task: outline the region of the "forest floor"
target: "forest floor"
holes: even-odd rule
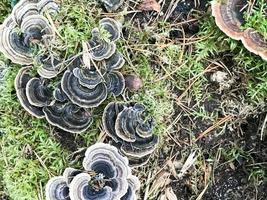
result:
[[[173,192],[179,200],[263,200],[267,199],[267,93],[267,62],[246,50],[241,42],[230,39],[217,27],[211,14],[210,1],[180,0],[182,1],[166,0],[160,1],[161,13],[138,10],[139,1],[132,1],[116,14],[107,14],[97,1],[81,0],[63,0],[60,11],[55,17],[55,24],[60,35],[62,49],[68,54],[81,52],[81,41],[88,39],[95,24],[104,16],[113,17],[123,23],[123,36],[118,45],[126,60],[126,64],[123,69],[124,74],[136,74],[142,78],[145,87],[135,93],[126,91],[118,100],[139,101],[146,105],[157,124],[154,132],[161,137],[160,145],[146,166],[134,170],[134,174],[140,178],[142,185],[139,196],[143,200],[165,200]],[[44,120],[36,119],[27,114],[20,105],[15,94],[14,79],[20,67],[11,63],[0,54],[0,186],[0,200],[29,200],[44,199],[44,188],[48,179],[52,176],[61,174],[66,166],[81,167],[80,159],[73,157],[72,153],[97,141],[109,141],[101,127],[101,113],[107,102],[97,110],[93,125],[87,132],[75,135],[54,129]],[[259,0],[253,4],[249,1],[251,11],[244,20],[256,29],[267,33],[267,5],[263,0]],[[5,0],[0,5],[0,23],[11,11],[11,5]],[[227,74],[223,79],[214,79],[214,75]]]

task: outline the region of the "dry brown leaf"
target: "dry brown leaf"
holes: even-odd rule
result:
[[[174,192],[172,188],[173,187],[168,187],[167,189],[166,187],[165,194],[167,198],[167,200],[178,200],[177,197]]]
[[[155,11],[159,13],[161,9],[161,8],[160,4],[155,0],[145,0],[139,5],[138,9],[142,10],[143,11]]]
[[[178,175],[176,171],[174,163],[170,160],[168,160],[167,163],[168,166],[170,171],[175,178],[178,178]]]

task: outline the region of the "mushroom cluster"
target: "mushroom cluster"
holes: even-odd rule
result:
[[[123,67],[125,61],[122,55],[116,48],[116,41],[120,38],[121,32],[121,24],[110,18],[101,19],[98,27],[92,30],[92,36],[90,40],[83,43],[83,52],[77,55],[72,56],[66,61],[55,55],[50,55],[45,49],[41,51],[41,54],[34,55],[34,50],[40,43],[42,45],[53,40],[55,36],[53,30],[48,21],[42,14],[51,11],[56,11],[57,7],[55,3],[51,0],[34,1],[24,0],[16,5],[11,15],[0,28],[0,50],[15,63],[28,66],[22,68],[18,73],[15,82],[15,87],[18,98],[24,109],[37,118],[45,118],[50,124],[68,132],[75,133],[86,131],[93,121],[89,109],[97,107],[104,102],[109,95],[117,96],[121,95],[125,87],[125,81],[124,77],[118,70]],[[32,75],[33,64],[38,64],[37,75]],[[21,32],[16,32],[18,27]],[[61,71],[63,75],[60,78]]]
[[[122,156],[115,147],[108,144],[96,143],[87,149],[83,163],[84,170],[79,170],[71,168],[66,168],[62,176],[53,177],[48,182],[46,186],[46,200],[80,200],[84,199],[111,200],[136,200],[136,191],[139,189],[140,185],[138,178],[132,175],[130,167],[128,165],[128,159]]]
[[[77,133],[84,131],[91,125],[92,119],[89,112],[83,108],[71,103],[66,96],[62,91],[59,85],[55,90],[50,86],[47,80],[41,77],[37,78],[31,76],[31,67],[22,67],[18,73],[15,80],[15,87],[18,99],[25,110],[29,112],[32,115],[38,118],[46,118],[49,123],[68,132]]]
[[[264,39],[262,35],[253,28],[248,28],[244,31],[241,27],[244,21],[243,18],[242,11],[246,3],[246,0],[229,0],[221,1],[213,0],[212,5],[212,14],[215,18],[215,21],[217,25],[225,34],[233,39],[237,40],[241,40],[246,49],[255,54],[260,56],[262,59],[267,60],[267,43]]]
[[[110,102],[106,107],[104,111],[102,120],[104,129],[107,134],[111,137],[115,144],[120,150],[122,154],[127,156],[129,160],[132,167],[140,166],[146,163],[151,155],[157,147],[158,141],[158,136],[153,134],[154,122],[153,118],[145,119],[145,113],[146,109],[145,109],[144,105],[137,103],[122,103]]]
[[[74,66],[74,68],[66,70],[63,75],[61,85],[64,92],[73,103],[81,107],[88,108],[92,108],[97,107],[104,102],[108,95],[112,95],[117,96],[121,95],[125,87],[125,80],[122,74],[117,70],[123,67],[125,61],[121,53],[117,51],[115,42],[120,38],[121,26],[118,22],[110,18],[105,18],[100,20],[99,27],[92,30],[92,38],[87,42],[83,42],[83,51],[82,62],[78,65]]]
[[[55,38],[54,31],[49,22],[44,16],[44,13],[49,12],[56,12],[58,8],[57,4],[51,0],[43,0],[39,1],[35,0],[21,0],[13,9],[11,14],[6,19],[0,27],[0,51],[8,58],[13,62],[17,64],[26,65],[31,65],[34,61],[34,52],[39,45],[40,44],[46,44]]]

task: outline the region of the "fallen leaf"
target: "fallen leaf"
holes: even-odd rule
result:
[[[159,3],[155,0],[144,0],[143,3],[140,4],[138,8],[143,11],[155,11],[159,13],[161,9],[161,7]]]

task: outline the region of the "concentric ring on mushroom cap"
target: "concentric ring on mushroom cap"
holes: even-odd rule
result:
[[[25,34],[26,38],[28,34],[30,36],[34,39],[41,40],[46,39],[51,40],[55,38],[55,34],[47,19],[41,15],[37,14],[38,15],[31,15],[24,18],[21,25],[21,31]]]
[[[58,176],[50,179],[46,185],[45,193],[46,195],[46,200],[70,200],[69,195],[69,187],[68,187],[66,178],[63,176]]]
[[[103,81],[103,79],[101,75],[99,74],[97,70],[90,69],[86,67],[84,68],[77,68],[73,69],[73,74],[77,79],[78,77],[79,82],[81,85],[90,89],[92,89],[94,88]]]
[[[99,106],[107,97],[107,88],[105,84],[103,83],[98,84],[94,89],[90,89],[82,86],[79,82],[78,78],[76,78],[73,74],[73,73],[68,70],[64,73],[61,83],[61,86],[64,92],[73,103],[86,108],[90,108]]]
[[[53,0],[40,0],[37,5],[38,10],[40,14],[44,14],[44,12],[53,13],[54,13],[58,12],[59,8],[58,4]]]
[[[11,16],[18,26],[20,26],[25,17],[35,14],[36,14],[40,13],[38,11],[37,4],[35,4],[39,1],[22,0],[15,5],[12,11],[12,12]]]
[[[24,38],[14,31],[13,29],[1,26],[0,27],[0,51],[9,59],[14,63],[24,65],[29,65],[33,63],[33,61],[30,47],[29,47],[24,44]]]
[[[102,200],[109,200],[113,199],[112,193],[112,189],[109,187],[104,187],[101,191],[97,192],[90,189],[92,188],[88,187],[89,181],[91,180],[91,176],[89,174],[85,173],[81,173],[74,177],[74,178],[70,184],[70,188],[69,186],[70,191],[69,193],[70,199],[77,200],[93,199]]]
[[[47,106],[52,103],[52,92],[45,83],[44,80],[42,80],[38,78],[34,77],[36,78],[33,78],[29,81],[28,82],[26,86],[26,95],[30,104],[35,106],[38,107],[42,107]]]
[[[111,71],[113,72],[110,72],[105,75],[105,79],[107,87],[108,92],[116,96],[118,96],[122,94],[124,89],[125,89],[125,81],[123,75],[119,72],[115,71]]]
[[[117,136],[115,128],[115,124],[117,117],[118,114],[125,108],[124,103],[112,102],[110,102],[105,108],[103,112],[102,121],[105,132],[117,143],[120,141],[122,140]]]
[[[44,114],[41,108],[31,105],[26,95],[26,86],[28,82],[29,82],[31,78],[29,74],[29,71],[31,67],[23,67],[25,68],[21,68],[16,77],[15,82],[15,87],[17,96],[23,108],[32,115],[38,118],[43,118],[44,116]]]
[[[141,138],[138,136],[136,136],[136,141],[131,143],[127,142],[122,143],[121,149],[120,149],[124,155],[135,158],[141,158],[148,155],[153,153],[155,150],[157,146],[158,142],[158,136],[154,135],[152,137],[148,138]]]
[[[116,41],[120,38],[121,26],[117,21],[111,18],[104,18],[100,20],[99,25],[100,23],[100,28],[102,28],[107,31],[110,35],[109,39],[111,40],[109,41]]]
[[[234,39],[239,40],[243,37],[243,32],[241,29],[242,19],[241,12],[242,6],[244,6],[243,2],[246,2],[243,0],[227,0],[224,2],[212,1],[212,14],[215,18],[216,25],[228,36]]]
[[[117,10],[123,3],[125,1],[121,0],[100,0],[104,5],[107,11],[109,12],[113,12]]]
[[[118,199],[125,195],[127,191],[128,187],[127,176],[128,178],[131,174],[131,170],[128,165],[128,160],[127,158],[122,156],[115,147],[108,144],[98,143],[96,143],[96,144],[88,148],[85,154],[85,157],[83,161],[83,167],[87,170],[93,170],[106,176],[110,179],[114,178],[115,179],[119,179],[117,183],[117,189],[114,191],[112,191],[113,195]],[[111,169],[112,171],[111,175],[106,173],[110,173]]]
[[[122,68],[125,63],[125,60],[120,52],[116,51],[111,57],[105,60],[105,67],[107,71],[110,71]]]
[[[92,58],[93,59],[97,61],[102,61],[102,60],[110,58],[115,52],[116,50],[116,46],[114,42],[107,42],[100,38],[100,33],[98,28],[94,28],[92,31],[92,37],[88,42],[88,43],[90,54]]]
[[[63,173],[63,178],[64,176],[66,180],[68,185],[70,184],[75,176],[83,172],[80,170],[69,167],[65,169]]]
[[[61,84],[59,84],[55,90],[54,89],[53,95],[56,101],[62,102],[62,103],[67,101],[69,100],[65,93],[63,91],[61,87]]]
[[[246,49],[247,49],[251,52],[262,57],[265,60],[267,60],[267,43],[264,39],[262,35],[261,35],[255,30],[251,28],[249,28],[244,31],[244,36],[242,39],[242,41]]]
[[[139,191],[140,187],[140,182],[138,178],[134,176],[131,175],[127,180],[128,180],[129,187],[128,188],[127,193],[119,200],[137,200],[136,194],[135,194],[138,189]]]
[[[36,57],[36,63],[40,65],[37,70],[38,73],[41,77],[49,79],[56,77],[61,71],[61,65],[62,67],[60,60],[53,55],[47,56],[49,55],[40,55]]]
[[[73,133],[80,133],[86,131],[92,123],[92,119],[90,113],[84,109],[77,106],[73,104],[67,103],[69,104],[59,103],[61,102],[56,102],[55,104],[43,108],[44,113],[47,120],[50,124],[59,128],[65,131]]]

